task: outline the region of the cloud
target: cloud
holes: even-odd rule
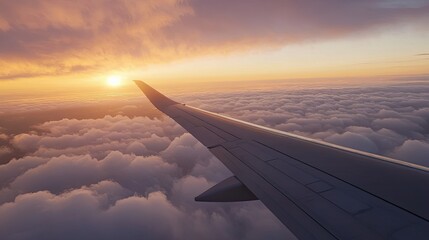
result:
[[[162,47],[156,44],[157,32],[173,22],[179,21],[180,16],[193,12],[186,4],[182,4],[178,1],[163,0],[159,1],[102,1],[96,0],[75,2],[74,4],[63,0],[52,2],[20,0],[16,2],[2,2],[0,6],[1,19],[0,24],[1,28],[0,35],[2,42],[0,46],[0,52],[2,56],[2,65],[6,67],[1,73],[2,77],[25,75],[49,75],[85,71],[102,67],[97,63],[102,61],[104,65],[123,65],[119,62],[131,63],[130,59],[136,59],[150,55],[153,59],[158,57],[155,55],[168,54],[156,50]],[[20,67],[25,68],[25,72],[19,71]],[[115,57],[119,61],[114,61]]]
[[[4,204],[0,208],[1,217],[0,222],[8,227],[2,228],[0,235],[8,239],[16,237],[23,239],[29,238],[34,239],[74,239],[78,237],[84,239],[96,238],[111,239],[122,237],[129,239],[135,239],[143,237],[154,239],[172,239],[176,234],[178,225],[182,217],[181,212],[168,202],[165,195],[159,192],[155,192],[146,197],[130,196],[116,201],[114,205],[107,208],[99,208],[105,205],[108,200],[106,194],[100,194],[90,189],[97,186],[91,186],[90,188],[74,190],[60,195],[54,195],[48,192],[39,192],[20,195],[13,203]],[[44,215],[50,216],[41,221],[39,217]],[[97,183],[101,187],[111,182]],[[118,191],[125,191],[119,186],[113,187],[119,187]],[[144,232],[148,235],[140,235]],[[26,223],[17,224],[21,221]]]
[[[8,154],[12,153],[13,150],[8,147],[4,146],[0,146],[0,157],[4,155],[8,155]]]
[[[9,136],[5,134],[0,132],[0,141],[3,141],[8,140]],[[0,129],[1,131],[1,127]]]
[[[12,160],[8,163],[0,166],[0,222],[8,227],[0,229],[0,236],[5,239],[11,239],[18,236],[22,239],[74,239],[78,237],[84,239],[102,238],[107,239],[125,238],[130,239],[220,239],[259,239],[264,236],[271,236],[275,239],[290,238],[291,234],[282,225],[261,203],[253,202],[238,204],[211,204],[194,202],[193,197],[232,174],[210,154],[208,150],[171,120],[167,118],[127,117],[118,115],[114,117],[108,116],[96,119],[65,119],[46,122],[35,127],[35,132],[16,135],[12,140],[14,146],[26,152],[27,156]]]
[[[393,151],[392,156],[401,159],[409,159],[410,162],[422,165],[427,166],[429,167],[429,162],[428,158],[429,154],[429,142],[414,140],[406,140],[402,145],[398,147]]]
[[[201,211],[196,212],[192,215],[186,215],[181,210],[168,201],[166,195],[160,192],[153,192],[146,197],[134,196],[128,196],[126,190],[110,182],[102,182],[83,189],[74,190],[60,195],[55,195],[45,191],[20,195],[13,203],[8,203],[0,206],[0,223],[4,226],[0,231],[0,235],[8,239],[16,237],[23,239],[74,239],[78,237],[82,239],[91,239],[95,238],[110,239],[124,238],[129,239],[187,239],[192,236],[201,239],[258,239],[261,235],[250,228],[248,232],[242,232],[232,235],[236,226],[230,225],[232,221],[225,218],[224,213],[209,215]],[[250,220],[248,216],[255,217],[259,219],[267,219],[257,206],[252,213],[245,207],[234,214],[238,219],[242,218]],[[109,205],[108,195],[99,192],[99,188],[110,188],[109,192],[114,189],[126,197],[116,201],[113,205]],[[260,224],[270,230],[277,230],[268,222],[262,220]],[[44,221],[40,221],[40,216],[48,216]],[[274,234],[267,231],[267,237]],[[274,235],[274,239],[282,239]],[[243,225],[249,225],[245,221]],[[256,224],[250,227],[257,227]]]
[[[375,143],[365,136],[359,134],[348,132],[344,132],[346,133],[339,134],[335,134],[324,139],[329,142],[359,150],[368,152],[372,153],[376,153],[379,152],[377,147]]]
[[[206,93],[196,96],[189,97],[183,96],[181,101],[185,103],[254,123],[310,137],[353,148],[382,155],[391,156],[407,161],[428,165],[428,160],[422,160],[422,156],[426,153],[424,143],[415,148],[416,153],[411,155],[411,151],[402,151],[404,154],[398,154],[397,149],[409,140],[426,143],[429,138],[429,86],[426,82],[406,83],[408,84],[385,85],[377,87],[343,87],[336,89],[300,89],[292,90],[282,89],[274,91],[259,91],[236,93]]]
[[[7,239],[17,238],[26,239],[91,238],[116,239],[120,237],[157,239],[161,238],[192,239],[294,239],[281,223],[259,202],[235,203],[197,203],[192,199],[198,194],[231,174],[205,147],[173,121],[165,116],[149,117],[107,116],[88,119],[65,119],[42,122],[25,133],[8,136],[14,148],[25,152],[25,156],[14,159],[0,167],[0,224],[5,227],[0,230],[0,237]],[[182,95],[176,99],[187,104],[266,126],[354,148],[429,166],[427,159],[429,146],[429,87],[427,83],[409,83],[369,87],[348,87],[328,89],[296,89],[280,88],[272,91],[258,90],[248,92],[210,93]],[[133,109],[141,103],[133,100],[124,102],[125,109]]]
[[[37,76],[66,74],[115,69],[127,69],[139,67],[143,65],[207,54],[215,54],[232,52],[264,47],[274,47],[286,44],[341,37],[373,30],[380,26],[402,23],[418,24],[427,21],[428,3],[421,1],[388,1],[384,0],[347,2],[335,0],[323,1],[285,1],[273,0],[263,1],[221,0],[217,1],[197,0],[150,0],[146,1],[130,0],[109,1],[91,0],[80,0],[72,3],[62,0],[47,3],[41,0],[21,0],[0,2],[0,36],[2,43],[0,47],[1,63],[0,79],[29,78]]]
[[[118,150],[127,153],[131,153],[145,155],[154,154],[168,147],[170,140],[167,136],[171,137],[178,136],[184,131],[170,119],[164,121],[163,127],[160,126],[160,120],[152,120],[146,117],[131,118],[119,115],[114,117],[110,116],[106,116],[100,119],[87,119],[83,120],[71,119],[65,119],[57,121],[47,122],[37,127],[40,131],[49,131],[50,135],[28,134],[24,133],[15,136],[12,141],[14,146],[24,151],[32,151],[37,150],[39,156],[57,156],[61,154],[66,154],[70,155],[77,154],[87,151],[94,156],[100,158],[104,157],[113,150]],[[143,148],[137,148],[143,144]]]
[[[204,1],[191,1],[194,11],[194,15],[184,15],[183,20],[177,24],[179,28],[178,33],[186,32],[189,38],[203,39],[202,43],[210,45],[222,43],[235,43],[233,42],[268,44],[286,42],[297,42],[342,36],[370,29],[385,24],[402,21],[409,17],[416,19],[423,15],[428,6],[427,2],[420,4],[407,3],[417,7],[412,9],[390,8],[383,7],[382,3],[388,4],[392,1],[371,1],[347,2],[334,0],[324,1],[284,1],[272,0],[261,2],[256,0],[246,1],[235,0],[231,1],[222,0],[214,2]],[[415,15],[411,17],[412,11]],[[200,21],[195,21],[196,17]]]
[[[426,0],[413,0],[409,1],[395,0],[383,0],[385,1],[380,1],[379,6],[383,8],[417,8],[422,7],[428,4]]]

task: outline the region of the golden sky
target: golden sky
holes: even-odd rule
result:
[[[194,82],[244,80],[362,77],[401,75],[420,75],[429,73],[429,0],[364,0],[360,1],[326,0],[300,1],[270,0],[264,1],[246,0],[119,0],[115,1],[93,0],[57,1],[29,0],[4,1],[0,0],[0,92],[11,93],[16,91],[40,89],[56,89],[62,86],[81,88],[85,86],[96,86],[105,83],[109,77],[116,76],[124,80],[136,78],[145,80],[175,83],[182,81]]]

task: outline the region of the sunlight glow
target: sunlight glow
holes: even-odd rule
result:
[[[117,87],[121,85],[122,83],[122,81],[121,77],[117,76],[109,76],[107,79],[107,84],[111,87]]]

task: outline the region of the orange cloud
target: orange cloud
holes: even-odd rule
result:
[[[258,47],[279,46],[284,44],[330,38],[336,38],[374,28],[384,24],[427,22],[428,4],[422,4],[417,0],[408,1],[407,4],[396,4],[394,0],[362,1],[346,1],[333,0],[299,1],[269,0],[265,1],[249,0],[245,1],[233,0],[210,1],[206,0],[120,0],[114,1],[92,0],[76,0],[71,2],[66,0],[49,1],[37,0],[18,0],[14,1],[1,1],[0,6],[0,62],[3,66],[0,70],[0,79],[27,78],[32,76],[69,74],[78,72],[105,71],[111,69],[134,69],[152,63],[158,63],[191,56],[234,52]]]
[[[160,48],[155,43],[157,31],[177,21],[182,15],[192,13],[191,8],[174,0],[130,1],[81,1],[77,3],[63,0],[55,1],[36,1],[22,0],[1,3],[0,35],[1,39],[0,52],[3,67],[0,71],[0,78],[7,79],[21,76],[59,74],[100,68],[119,67],[123,66],[132,67],[133,60],[156,55],[152,53]]]

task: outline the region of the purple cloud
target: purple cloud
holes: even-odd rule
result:
[[[274,240],[292,236],[282,225],[261,203],[255,202],[229,205],[223,204],[203,204],[194,202],[192,198],[231,174],[225,167],[210,154],[206,148],[199,143],[170,119],[151,119],[144,117],[105,116],[104,118],[79,120],[67,119],[46,122],[37,126],[38,131],[14,136],[12,141],[15,147],[27,151],[27,156],[0,166],[0,179],[2,183],[0,194],[0,221],[9,227],[1,230],[0,235],[7,239],[24,232],[23,239],[56,239],[60,237],[73,239],[79,236],[83,239],[97,237],[107,239],[115,239],[119,237],[157,239],[185,239],[189,238],[210,239],[259,239],[266,236],[272,236]],[[43,223],[38,218],[45,215]],[[64,234],[72,230],[73,234]],[[52,231],[54,225],[56,231]]]

